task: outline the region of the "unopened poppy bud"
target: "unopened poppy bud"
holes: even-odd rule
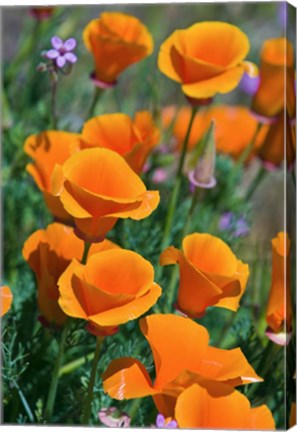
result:
[[[109,427],[129,427],[131,419],[130,418],[125,412],[121,411],[115,407],[109,407],[107,408],[102,408],[98,413],[98,417],[101,422],[105,425]]]
[[[204,139],[201,144],[202,146],[202,152],[200,145],[198,148],[199,153],[195,168],[190,172],[188,177],[190,181],[195,187],[206,188],[212,188],[216,186],[216,180],[214,176],[216,153],[214,134],[214,122],[213,120],[210,126],[204,137]]]

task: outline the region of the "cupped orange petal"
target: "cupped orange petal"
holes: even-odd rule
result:
[[[93,243],[90,247],[88,254],[88,259],[93,255],[99,252],[115,249],[120,249],[121,247],[115,243],[107,239],[105,239],[101,242],[97,243]]]
[[[231,350],[226,350],[208,346],[207,350],[195,372],[200,374],[202,376],[234,386],[263,381],[263,379],[257,375],[255,371],[249,363],[239,347]]]
[[[290,289],[290,267],[289,263],[290,245],[290,241],[287,233],[281,232],[272,241],[272,279],[266,315],[266,320],[269,327],[276,333],[282,330],[284,324],[285,322],[288,332],[291,328],[292,318],[292,307]]]
[[[233,90],[239,83],[241,79],[244,72],[244,67],[240,65],[227,70],[220,74],[210,78],[198,82],[187,84],[183,84],[182,87],[183,92],[188,96],[192,98],[201,99],[212,97],[217,93],[224,94],[229,92]]]
[[[163,315],[161,314],[155,314],[146,317],[140,320],[140,326],[141,330],[151,347],[154,358],[156,373],[156,378],[154,386],[155,389],[161,389],[169,382],[175,378],[185,369],[194,370],[200,360],[206,352],[209,338],[208,333],[206,329],[187,318],[170,314]],[[194,341],[200,341],[196,344]]]
[[[265,429],[274,429],[275,425],[272,416],[267,407],[264,409],[261,408],[251,409],[248,399],[242,394],[231,387],[224,384],[213,381],[202,380],[199,384],[195,384],[187,389],[178,397],[175,410],[175,417],[180,428],[199,428],[222,429],[247,429],[250,425],[255,429],[259,429],[259,424]]]
[[[134,358],[125,358],[117,359],[112,361],[102,376],[104,391],[111,397],[118,400],[138,398],[153,395],[158,392],[154,389],[148,373],[142,363]]]
[[[91,21],[84,30],[83,35],[83,39],[86,46],[93,54],[95,63],[96,78],[107,83],[112,83],[117,79],[118,75],[131,65],[150,55],[153,49],[153,42],[152,37],[145,26],[135,17],[118,12],[106,12],[101,14],[100,18]]]
[[[7,286],[1,286],[0,289],[0,317],[4,316],[9,310],[10,310],[13,298],[13,295],[9,287]]]
[[[139,317],[149,310],[157,301],[161,295],[162,291],[161,287],[155,283],[153,283],[150,289],[140,296],[135,298],[128,303],[113,308],[89,317],[90,322],[94,323],[96,325],[103,327],[119,325],[135,319]]]

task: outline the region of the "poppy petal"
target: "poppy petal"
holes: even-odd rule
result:
[[[146,312],[155,304],[157,300],[160,296],[162,292],[160,286],[154,283],[152,286],[143,296],[135,298],[136,299],[126,304],[89,317],[90,321],[100,326],[111,326],[118,325],[122,324],[139,317]]]
[[[81,266],[81,264],[74,258],[65,271],[61,276],[58,282],[59,290],[60,292],[59,305],[66,315],[77,318],[87,319],[87,315],[86,313],[77,299],[73,290],[72,281],[73,274],[76,267]]]
[[[237,66],[230,69],[221,74],[206,80],[190,84],[186,84],[182,85],[182,89],[185,94],[190,97],[199,99],[200,98],[206,98],[213,97],[217,93],[224,94],[229,92],[235,88],[239,83],[242,77],[244,70],[242,66]]]
[[[9,310],[11,306],[13,298],[12,292],[8,286],[2,286],[0,289],[0,317],[4,316]]]
[[[255,408],[251,408],[249,418],[246,427],[246,429],[257,430],[275,430],[275,422],[271,412],[266,405],[262,405],[260,406]]]
[[[166,384],[174,379],[185,369],[194,370],[207,349],[209,337],[206,329],[187,318],[170,314],[163,315],[161,314],[155,314],[146,317],[140,320],[140,326],[141,330],[151,347],[153,353],[156,371],[156,379],[154,387],[162,389]]]
[[[156,392],[153,388],[149,375],[142,363],[135,359],[131,358],[120,358],[112,361],[102,376],[104,392],[108,394],[112,398],[120,400],[127,399],[139,398],[155,394]]]

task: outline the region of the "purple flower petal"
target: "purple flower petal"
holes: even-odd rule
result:
[[[69,38],[69,39],[65,41],[64,45],[64,49],[67,51],[71,51],[76,47],[77,43],[75,39],[73,38]]]
[[[62,48],[63,46],[63,41],[57,36],[55,36],[51,38],[51,42],[53,47],[54,48],[58,50]]]
[[[168,422],[166,426],[166,428],[177,428],[177,422],[175,420],[171,420],[173,421]]]
[[[60,55],[56,60],[56,63],[59,68],[61,68],[66,64],[66,60],[65,57]]]
[[[255,77],[251,77],[246,73],[245,72],[240,82],[240,88],[246,93],[252,95],[254,95],[257,91],[259,87],[260,83],[260,78],[259,76]]]
[[[231,212],[226,212],[222,214],[219,221],[219,229],[223,231],[230,229],[231,227],[233,217],[233,213]]]
[[[163,415],[162,414],[158,414],[156,420],[156,425],[159,429],[160,428],[164,427],[165,421],[165,419]]]
[[[60,53],[55,49],[51,49],[46,52],[46,57],[49,59],[57,59],[55,58],[59,57]]]
[[[68,52],[64,54],[64,58],[67,59],[65,60],[71,63],[75,63],[77,61],[77,57],[74,53]]]

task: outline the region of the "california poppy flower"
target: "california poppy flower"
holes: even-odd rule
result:
[[[63,325],[66,319],[66,316],[61,309],[58,303],[59,294],[58,285],[58,279],[70,263],[73,258],[81,259],[84,251],[84,243],[79,239],[75,235],[72,228],[66,226],[58,223],[49,224],[45,230],[40,229],[32,234],[25,243],[23,249],[23,256],[35,274],[37,280],[38,290],[38,306],[42,316],[43,320],[49,323],[53,323],[57,326]]]
[[[228,430],[232,429],[241,430],[275,430],[275,423],[271,412],[266,405],[262,405],[255,408],[252,408],[248,399],[241,393],[228,385],[209,380],[201,380],[182,392],[177,399],[175,410],[175,418],[180,428],[213,429],[213,430],[220,429]]]
[[[176,30],[161,46],[158,59],[158,64],[162,73],[181,84],[182,90],[186,96],[196,99],[202,99],[211,98],[218,93],[227,93],[234,89],[239,83],[243,74],[245,71],[253,75],[257,73],[257,68],[253,64],[244,61],[249,51],[250,46],[248,38],[238,27],[224,22],[201,22],[195,24],[188,28],[183,30]]]
[[[113,85],[116,81],[119,75],[129,66],[143,59],[152,53],[153,49],[153,40],[151,35],[145,26],[136,17],[118,12],[104,12],[98,18],[91,21],[85,28],[83,32],[83,38],[86,48],[93,54],[95,65],[95,71],[93,75],[94,83],[102,87]]]
[[[29,136],[26,140],[24,146],[24,150],[34,161],[34,163],[29,163],[26,168],[28,172],[33,178],[37,186],[43,193],[46,205],[53,215],[59,219],[64,220],[70,217],[65,211],[58,198],[53,196],[52,191],[51,177],[56,163],[61,164],[71,156],[74,153],[80,150],[81,142],[80,135],[63,131],[50,130]]]
[[[285,160],[288,167],[294,162],[296,153],[295,136],[296,95],[295,88],[294,47],[285,37],[266,40],[263,45],[260,56],[261,56],[259,76],[259,85],[252,101],[252,109],[261,123],[264,123],[263,129],[265,129],[263,143],[258,152],[259,157],[263,160],[265,168],[276,168]]]
[[[7,286],[1,286],[0,289],[0,317],[4,316],[10,309],[12,303],[13,297],[12,293],[9,287]]]
[[[291,289],[290,284],[290,241],[287,233],[281,232],[272,240],[272,279],[266,314],[266,320],[268,327],[266,334],[270,339],[276,343],[283,345],[288,343],[290,339],[290,334],[292,326],[292,307],[290,289]]]
[[[146,111],[141,112],[137,112],[133,121],[128,115],[122,113],[114,114],[108,114],[96,116],[85,123],[83,128],[82,135],[86,147],[102,147],[111,149],[123,156],[134,171],[139,174],[142,170],[148,155],[159,141],[160,133],[158,129],[154,124],[151,114]]]
[[[289,426],[291,428],[296,425],[296,402],[292,402],[290,411]]]
[[[177,308],[189,316],[197,318],[203,316],[207,307],[212,306],[223,307],[235,311],[238,309],[240,300],[245,290],[249,272],[248,265],[237,259],[227,244],[220,239],[209,234],[194,233],[187,236],[183,239],[182,246],[183,250],[179,250],[171,246],[161,253],[160,260],[160,265],[178,264],[180,271],[180,278],[177,303]]]
[[[137,253],[119,248],[115,248],[90,255],[85,266],[74,259],[59,280],[60,299],[59,304],[66,315],[88,321],[88,328],[90,332],[99,335],[106,335],[114,333],[120,325],[139,317],[153,306],[161,294],[161,288],[154,281],[154,270],[151,264]]]
[[[294,49],[291,43],[285,38],[268,39],[264,43],[260,55],[259,82],[259,86],[252,101],[252,110],[257,114],[265,119],[272,120],[282,112],[284,108],[288,111],[289,118],[295,118],[295,98],[294,79],[295,75],[294,66]]]
[[[196,115],[192,127],[189,139],[188,152],[192,151],[199,143],[209,128],[212,121],[214,121],[214,134],[217,153],[229,154],[233,159],[237,160],[245,149],[251,142],[256,132],[258,123],[255,118],[247,107],[241,106],[216,105],[208,109],[201,109]],[[184,106],[178,110],[176,106],[167,106],[162,112],[162,123],[166,130],[173,121],[173,127],[172,134],[176,142],[177,149],[180,150],[186,135],[191,115],[191,106]],[[254,150],[251,156],[256,154],[256,150],[261,146],[266,135],[266,129],[258,133],[255,143]],[[245,131],[244,135],[242,132],[243,128]]]
[[[53,185],[56,195],[60,197],[61,202],[65,209],[73,218],[79,235],[85,240],[89,239],[93,242],[102,240],[105,235],[115,224],[118,218],[130,218],[139,220],[149,216],[159,203],[159,191],[147,191],[145,185],[120,155],[111,150],[103,148],[84,149],[70,157],[63,165],[57,165],[53,177]]]
[[[155,314],[143,318],[139,321],[141,330],[151,347],[155,365],[155,379],[154,384],[143,364],[138,360],[126,357],[117,359],[112,361],[103,375],[103,389],[111,397],[118,400],[138,398],[152,396],[159,412],[165,417],[174,417],[174,410],[177,397],[187,388],[204,378],[234,386],[262,381],[251,366],[239,348],[225,350],[212,347],[208,345],[209,337],[207,329],[188,318],[171,314]]]

